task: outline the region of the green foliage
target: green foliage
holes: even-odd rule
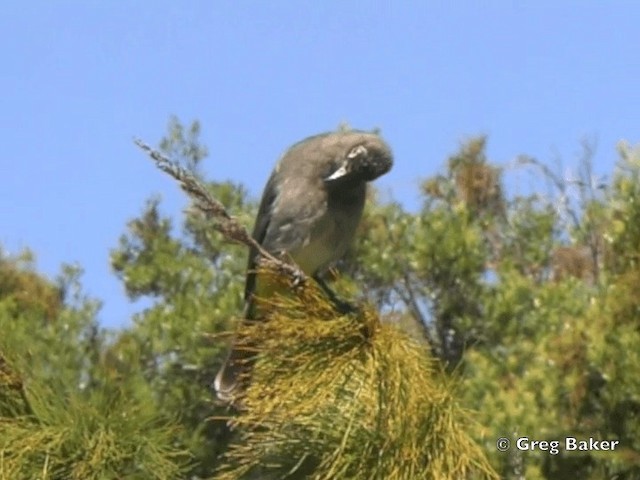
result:
[[[333,307],[312,284],[296,287],[296,295],[265,301],[268,320],[243,326],[238,336],[247,348],[255,348],[261,359],[252,371],[249,390],[238,399],[242,411],[230,420],[239,433],[226,456],[230,464],[217,479],[261,478],[374,478],[397,479],[497,478],[481,450],[471,439],[467,431],[476,426],[454,398],[452,386],[422,347],[392,325],[382,323],[375,312],[365,309],[357,315],[337,316]],[[293,289],[291,285],[283,285],[277,291]],[[282,282],[281,278],[274,277],[273,282]]]
[[[0,402],[0,479],[69,479],[146,478],[169,479],[177,478],[191,460],[187,451],[174,447],[178,427],[155,409],[149,398],[131,394],[136,388],[136,377],[131,375],[126,382],[105,382],[107,373],[101,360],[105,338],[98,328],[95,319],[98,303],[85,297],[79,285],[79,270],[66,266],[56,285],[35,274],[29,253],[16,258],[3,257],[0,262],[4,281],[0,301]],[[44,302],[51,302],[56,308],[43,308]]]
[[[181,426],[179,443],[190,449],[196,460],[189,475],[207,476],[217,461],[217,454],[224,448],[228,433],[224,422],[209,419],[221,413],[221,407],[214,405],[211,384],[224,356],[223,342],[210,340],[213,336],[233,329],[234,320],[242,309],[242,282],[246,263],[244,250],[237,245],[226,242],[197,210],[189,208],[180,232],[175,233],[170,219],[162,216],[159,199],[150,199],[140,217],[129,222],[127,233],[121,237],[119,246],[111,254],[112,268],[124,284],[127,294],[133,299],[150,298],[152,305],[134,317],[132,327],[121,334],[108,351],[110,357],[127,359],[115,363],[126,368],[126,374],[138,371],[153,394],[159,410],[179,419]],[[168,136],[161,141],[161,148],[197,177],[207,149],[199,145],[197,123],[186,129],[173,118],[170,123]],[[248,223],[255,207],[247,201],[244,189],[229,183],[207,183],[208,190],[230,210]]]
[[[91,363],[98,351],[104,335],[98,329],[95,317],[100,305],[98,301],[86,297],[81,289],[80,281],[81,269],[67,265],[55,283],[35,273],[32,256],[28,251],[14,258],[3,256],[0,260],[0,275],[2,286],[0,293],[0,330],[3,334],[0,338],[0,352],[13,351],[20,352],[16,367],[20,371],[29,371],[40,382],[54,382],[72,389],[92,376]]]
[[[618,166],[618,170],[613,182],[613,186],[611,194],[609,213],[611,224],[606,238],[611,246],[611,251],[609,257],[609,268],[616,273],[639,268],[640,260],[640,147],[632,148],[626,144],[622,143],[619,148],[621,159]]]
[[[365,228],[348,262],[365,289],[387,292],[382,307],[394,309],[393,319],[412,317],[437,355],[448,365],[455,365],[464,379],[462,392],[466,405],[477,411],[476,419],[487,428],[477,439],[485,444],[492,460],[506,478],[611,478],[637,478],[640,471],[637,424],[640,387],[635,373],[640,371],[640,338],[636,322],[640,315],[637,291],[640,280],[638,272],[640,173],[637,150],[621,145],[621,161],[610,187],[594,180],[589,163],[591,150],[585,147],[578,179],[569,182],[535,160],[527,159],[521,164],[537,166],[556,191],[549,196],[534,195],[503,198],[500,169],[491,165],[484,153],[486,138],[472,139],[449,159],[447,172],[423,182],[424,204],[421,211],[413,215],[393,205],[370,208],[363,224]],[[496,438],[524,436],[539,440],[563,439],[567,436],[619,440],[622,446],[614,452],[549,455],[541,451],[504,454],[495,449]]]
[[[66,267],[54,282],[36,273],[30,253],[13,258],[0,253],[0,478],[221,478],[493,478],[492,467],[504,478],[551,479],[640,479],[640,296],[640,148],[620,144],[618,167],[609,183],[596,179],[591,168],[592,149],[585,142],[576,179],[568,180],[537,160],[523,157],[517,168],[535,168],[551,188],[546,195],[505,195],[508,171],[492,163],[486,153],[486,137],[472,138],[448,159],[445,171],[422,182],[422,207],[415,212],[370,198],[355,244],[339,266],[343,274],[330,276],[342,297],[363,299],[361,314],[338,317],[310,284],[289,297],[265,299],[272,314],[268,322],[240,327],[248,346],[259,345],[260,356],[237,414],[215,404],[210,385],[224,355],[226,332],[234,330],[242,309],[242,291],[246,254],[243,247],[226,242],[196,208],[189,208],[181,221],[164,216],[159,198],[151,198],[136,219],[132,219],[111,255],[113,269],[131,299],[148,301],[129,326],[113,333],[101,330],[95,320],[100,303],[82,293],[79,268]],[[256,207],[239,184],[204,182],[206,148],[200,144],[198,122],[186,127],[173,117],[160,148],[189,171],[245,225],[250,226]],[[614,452],[496,451],[497,438],[521,436],[536,440],[561,440],[568,436],[620,441]]]
[[[103,479],[107,478],[162,479],[178,478],[189,460],[189,452],[176,450],[173,444],[177,428],[167,421],[159,418],[153,408],[117,391],[70,392],[34,383],[24,390],[21,406],[14,405],[13,413],[0,418],[0,450],[2,454],[0,464],[0,479]],[[0,380],[0,392],[20,388],[14,383]]]

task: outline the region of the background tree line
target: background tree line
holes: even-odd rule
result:
[[[448,160],[442,173],[421,183],[421,207],[412,212],[395,202],[369,201],[357,240],[340,266],[335,289],[348,297],[363,298],[383,314],[384,320],[406,331],[457,380],[456,397],[481,427],[471,433],[496,471],[504,478],[551,479],[640,479],[640,149],[621,143],[617,165],[609,180],[598,181],[591,170],[591,149],[585,144],[576,179],[568,180],[536,159],[521,157],[515,167],[532,169],[546,188],[545,194],[505,193],[507,170],[486,158],[486,137],[468,139]],[[83,294],[80,269],[65,266],[55,281],[38,274],[29,251],[17,256],[0,255],[0,478],[209,478],[214,474],[233,434],[220,418],[229,412],[214,402],[210,384],[225,354],[224,332],[231,331],[242,307],[242,292],[246,255],[245,248],[225,241],[202,216],[189,209],[180,220],[162,214],[160,199],[150,198],[138,217],[131,220],[111,254],[112,267],[131,299],[152,298],[151,306],[136,314],[128,327],[108,332],[97,323],[100,302]],[[240,184],[205,181],[200,169],[208,151],[200,142],[198,122],[185,126],[173,118],[159,148],[195,175],[244,225],[251,225],[257,206]],[[621,441],[615,452],[595,453],[497,452],[496,438],[522,436],[543,440],[576,436]]]

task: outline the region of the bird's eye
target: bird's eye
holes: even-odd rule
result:
[[[348,154],[347,153],[347,158],[351,159],[356,157],[359,156],[363,156],[367,154],[367,150],[364,146],[360,145],[358,145],[350,150]]]

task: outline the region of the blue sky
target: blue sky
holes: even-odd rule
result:
[[[562,1],[412,2],[174,1],[157,0],[153,2],[61,1],[10,1],[0,4],[0,49],[2,55],[0,128],[4,135],[0,165],[3,177],[0,193],[0,245],[11,254],[28,247],[35,252],[39,271],[55,277],[62,262],[79,263],[85,270],[83,282],[89,294],[105,302],[99,318],[107,326],[125,325],[139,305],[130,305],[107,260],[128,220],[140,213],[147,197],[161,193],[165,211],[176,215],[185,203],[181,191],[131,144],[134,135],[156,145],[173,113],[186,123],[199,118],[210,154],[203,169],[210,178],[243,182],[257,198],[275,161],[288,145],[311,134],[335,128],[342,120],[357,128],[379,127],[395,152],[395,168],[377,183],[384,193],[415,207],[419,178],[438,172],[463,139],[476,134],[488,134],[490,160],[505,164],[524,152],[550,164],[573,165],[583,138],[597,139],[596,171],[610,174],[616,159],[615,144],[621,139],[639,143],[640,80],[640,1]],[[511,188],[527,187],[528,177],[515,175]]]

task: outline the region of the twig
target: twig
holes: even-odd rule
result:
[[[178,181],[182,190],[186,192],[193,201],[195,208],[204,214],[206,218],[215,220],[213,227],[223,235],[228,240],[243,244],[257,251],[262,258],[259,263],[290,277],[296,284],[306,281],[306,276],[297,266],[287,263],[268,252],[251,236],[243,225],[239,223],[237,219],[229,214],[223,204],[211,195],[201,183],[188,171],[139,139],[133,139],[136,145],[149,155],[159,169],[168,174]]]

